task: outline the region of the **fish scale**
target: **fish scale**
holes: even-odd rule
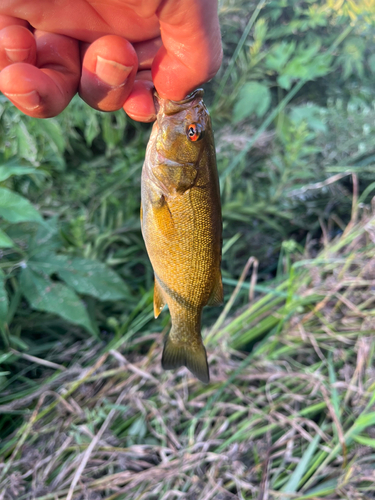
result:
[[[155,318],[159,315],[165,304],[169,306],[172,322],[172,327],[164,346],[162,365],[166,370],[185,366],[203,382],[209,382],[209,372],[206,353],[201,336],[201,318],[203,306],[218,305],[223,301],[223,293],[220,266],[221,260],[222,226],[220,196],[214,142],[210,117],[202,99],[203,91],[197,90],[181,102],[167,100],[156,96],[157,118],[150,137],[143,168],[141,193],[142,201],[141,216],[142,232],[155,277],[154,304]]]

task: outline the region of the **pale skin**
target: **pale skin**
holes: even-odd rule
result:
[[[68,104],[76,91],[90,106],[103,111],[113,111],[123,108],[130,117],[137,121],[150,122],[156,118],[152,94],[154,85],[161,97],[174,100],[181,100],[193,90],[213,77],[219,69],[222,58],[221,38],[217,12],[217,0],[0,0],[0,89],[16,107],[29,116],[44,118],[58,115]]]

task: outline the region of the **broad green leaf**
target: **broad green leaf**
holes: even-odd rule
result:
[[[2,165],[4,166],[0,166],[0,182],[2,182],[12,176],[16,176],[28,174],[39,173],[37,169],[33,167],[21,166]]]
[[[67,257],[65,256],[50,255],[49,253],[41,252],[41,254],[38,254],[28,261],[28,266],[34,271],[38,273],[42,273],[50,276],[58,272],[62,268],[67,265]]]
[[[274,46],[271,51],[266,57],[265,62],[266,66],[270,69],[280,72],[287,62],[295,50],[296,45],[294,41],[290,43],[284,41],[278,45]]]
[[[14,244],[12,240],[7,236],[7,234],[0,229],[0,248],[10,248],[14,246]]]
[[[312,80],[318,77],[323,76],[333,69],[332,64],[332,56],[325,53],[319,53],[320,46],[320,42],[317,42],[311,45],[299,44],[293,58],[289,60],[285,67],[280,70],[280,74],[277,80],[278,84],[284,89],[289,90],[293,82],[301,79],[307,81]]]
[[[245,118],[250,116],[254,113],[259,117],[263,116],[269,108],[271,101],[271,94],[267,86],[254,81],[246,83],[242,88],[239,94],[238,100],[234,107],[233,117],[235,124]]]
[[[83,327],[91,333],[96,334],[84,305],[73,290],[60,283],[54,282],[47,277],[36,272],[29,267],[22,270],[20,278],[20,285],[23,293],[32,308],[56,314],[68,321]]]
[[[104,264],[98,261],[81,258],[71,258],[66,256],[49,254],[39,258],[36,256],[34,260],[29,261],[29,265],[34,269],[43,271],[47,274],[58,273],[59,277],[65,281],[67,285],[82,294],[90,295],[97,298],[102,301],[111,300],[120,300],[126,298],[129,294],[128,288],[122,279],[111,269]]]
[[[8,224],[6,228],[7,236],[17,243],[21,248],[26,248],[29,258],[32,258],[36,254],[40,255],[44,253],[54,253],[62,244],[62,240],[55,223],[55,216],[46,221],[40,222],[28,221],[15,224]]]
[[[322,108],[315,105],[309,104],[307,105],[292,107],[290,115],[291,120],[298,125],[302,122],[305,121],[311,129],[321,132],[327,132],[327,126],[321,118],[322,114]]]
[[[13,192],[6,188],[0,188],[0,216],[9,221],[14,223],[26,221],[32,221],[43,222],[42,216],[40,214],[27,199]]]
[[[58,216],[53,216],[48,221],[44,221],[44,224],[35,224],[36,227],[30,239],[29,246],[31,255],[45,253],[54,253],[55,250],[61,247],[62,243],[58,230]]]
[[[0,328],[3,328],[6,321],[8,310],[8,296],[5,289],[5,277],[3,272],[0,268]]]
[[[58,271],[59,276],[70,286],[80,293],[90,295],[95,297],[102,301],[111,300],[120,300],[126,298],[129,294],[128,288],[122,279],[111,269],[101,262],[85,259],[75,258],[69,260],[66,267]]]

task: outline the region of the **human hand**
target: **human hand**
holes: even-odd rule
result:
[[[36,1],[0,0],[0,89],[16,107],[26,114],[34,117],[45,118],[57,115],[66,107],[76,92],[92,107],[106,112],[122,108],[134,120],[147,122],[156,119],[152,92],[154,85],[161,97],[180,101],[191,91],[214,76],[220,67],[222,56],[220,31],[217,14],[217,0],[108,0],[104,2],[93,0],[40,0]]]

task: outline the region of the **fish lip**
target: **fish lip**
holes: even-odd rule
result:
[[[185,104],[190,102],[196,98],[197,97],[203,97],[204,93],[204,91],[202,88],[198,88],[188,95],[182,100],[178,101],[173,100],[169,100],[171,103],[179,105]],[[162,100],[163,98],[159,95],[157,91],[155,89],[154,94],[154,95],[158,101]]]
[[[155,89],[154,94],[154,103],[158,115],[161,111],[162,112],[168,115],[172,115],[177,113],[186,107],[196,99],[202,99],[204,94],[204,89],[198,88],[188,95],[181,101],[170,100],[162,98]]]

